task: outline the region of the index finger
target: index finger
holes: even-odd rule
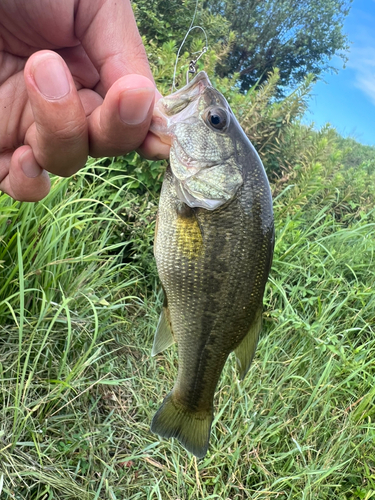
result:
[[[124,0],[78,0],[75,18],[75,35],[80,41],[99,73],[101,82],[105,92],[120,78],[128,74],[139,74],[145,76],[153,81],[152,74],[148,62],[147,57],[135,20],[130,1]]]

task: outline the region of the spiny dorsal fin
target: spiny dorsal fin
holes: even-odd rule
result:
[[[239,372],[239,376],[242,381],[249,369],[255,353],[257,345],[262,323],[262,306],[260,306],[256,313],[253,321],[249,331],[242,341],[238,347],[234,350],[237,361]]]
[[[169,319],[169,312],[167,307],[163,306],[163,308],[159,318],[159,320],[155,334],[153,346],[151,355],[154,356],[159,353],[166,349],[175,342],[171,328]]]

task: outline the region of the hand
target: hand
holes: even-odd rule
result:
[[[129,0],[61,0],[55,3],[48,0],[0,0],[0,189],[19,201],[38,201],[49,193],[50,183],[47,171],[63,176],[71,176],[84,165],[89,154],[95,157],[121,155],[131,151],[143,144],[142,151],[148,157],[167,157],[169,148],[148,132],[154,103],[160,96],[155,87],[143,45],[136,26]]]

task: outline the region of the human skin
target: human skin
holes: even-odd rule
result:
[[[49,193],[50,183],[47,171],[64,177],[74,174],[85,164],[88,154],[95,157],[123,155],[137,148],[148,158],[166,158],[170,149],[148,131],[155,102],[160,96],[155,87],[145,51],[137,29],[129,0],[62,0],[54,2],[47,0],[0,0],[0,190],[19,201],[39,201]]]

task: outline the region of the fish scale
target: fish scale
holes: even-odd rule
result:
[[[234,351],[238,361],[241,379],[245,376],[254,355],[261,325],[263,295],[272,259],[274,240],[272,202],[269,184],[260,159],[235,118],[223,96],[212,87],[206,75],[201,71],[190,84],[180,91],[159,101],[157,108],[159,113],[152,127],[153,133],[170,134],[173,161],[166,172],[160,199],[154,249],[159,276],[165,293],[165,300],[154,343],[153,354],[160,352],[175,340],[178,348],[178,375],[173,388],[154,417],[150,430],[164,437],[176,437],[186,449],[200,458],[207,452],[213,415],[214,394],[224,365],[230,353]],[[195,98],[187,97],[186,109],[182,106],[184,93],[189,97],[189,90],[194,92]],[[194,122],[194,134],[187,140],[186,131]],[[178,102],[178,111],[173,112],[173,98]],[[220,126],[221,116],[226,125],[216,131],[215,126]],[[212,124],[209,120],[212,113],[216,113]],[[194,158],[194,169],[191,168],[190,158]]]

